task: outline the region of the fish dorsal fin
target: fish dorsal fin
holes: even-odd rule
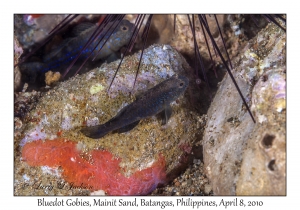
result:
[[[74,27],[71,33],[71,35],[75,37],[75,36],[79,36],[80,35],[84,32],[96,26],[95,24],[88,22],[83,22],[85,23],[80,23],[80,24]]]
[[[135,96],[136,101],[138,99],[142,99],[145,95],[145,91],[140,91],[136,93]]]
[[[58,45],[60,46],[58,46],[51,51],[43,57],[43,62],[47,63],[48,61],[54,57],[69,43],[73,38],[68,38],[64,40]]]

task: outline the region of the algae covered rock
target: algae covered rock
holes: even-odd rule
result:
[[[234,62],[234,66],[233,73],[242,92],[251,107],[256,123],[253,122],[234,86],[228,75],[223,80],[208,112],[208,120],[203,138],[204,158],[205,169],[213,187],[214,194],[219,195],[284,195],[286,192],[286,137],[286,115],[285,104],[286,96],[285,92],[286,80],[286,52],[285,48],[286,38],[285,32],[272,24],[270,24],[249,42],[240,55]]]
[[[191,69],[179,53],[167,45],[153,45],[144,51],[142,62],[135,86],[133,86],[139,59],[141,52],[135,54],[124,59],[117,75],[108,91],[119,62],[105,64],[82,75],[77,75],[67,81],[61,83],[46,93],[39,101],[35,109],[30,112],[21,137],[16,139],[20,146],[20,150],[23,154],[21,163],[18,158],[19,153],[16,154],[16,187],[15,194],[23,195],[28,194],[35,195],[82,194],[80,187],[69,190],[56,188],[51,191],[43,189],[33,190],[29,187],[25,191],[18,187],[25,181],[30,187],[36,182],[36,173],[40,174],[38,181],[52,180],[56,181],[67,181],[69,186],[72,182],[86,187],[87,193],[102,189],[108,194],[114,195],[133,194],[147,194],[154,190],[158,184],[164,184],[176,169],[184,164],[199,133],[200,124],[189,103],[188,90],[175,101],[171,103],[172,115],[167,124],[162,126],[160,117],[154,116],[143,120],[131,131],[124,133],[111,133],[99,139],[92,139],[83,135],[79,130],[84,126],[103,124],[117,114],[119,110],[133,101],[136,95],[141,95],[147,90],[175,74],[187,75]],[[40,167],[34,168],[37,172],[32,174],[32,166],[38,166],[49,167],[60,172],[55,175],[42,172]],[[106,182],[99,184],[98,179]],[[107,168],[107,163],[112,166]],[[24,153],[26,147],[26,156]],[[106,168],[109,172],[105,172]]]

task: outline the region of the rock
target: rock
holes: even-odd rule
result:
[[[188,57],[193,58],[195,54],[194,51],[194,41],[193,36],[190,25],[188,20],[187,15],[176,15],[176,24],[175,35],[173,39],[171,40],[170,45]],[[210,62],[210,58],[207,47],[204,35],[201,27],[199,21],[198,16],[195,16],[195,24],[196,26],[195,31],[197,43],[200,51],[201,55],[205,62]],[[221,50],[223,50],[223,44],[214,16],[204,15],[207,19],[212,35],[217,43]],[[226,15],[216,15],[219,24],[222,31],[226,20]],[[206,33],[206,38],[207,38],[211,54],[214,56],[214,61],[218,60],[215,55],[212,44],[208,35]],[[227,34],[223,34],[223,37],[227,38]],[[191,21],[192,19],[190,14]]]
[[[176,17],[175,31],[174,28],[174,15],[169,14],[167,15],[161,15],[157,14],[159,15],[154,15],[152,19],[148,37],[147,44],[166,44],[170,45],[181,53],[187,60],[190,64],[194,64],[194,59],[195,55],[194,48],[194,41],[191,29],[189,23],[187,15],[181,15],[177,14]],[[195,15],[196,35],[196,39],[202,58],[207,65],[205,66],[211,65],[210,58],[207,47],[205,39],[200,25],[199,20],[197,15]],[[213,15],[205,15],[207,19],[211,32],[221,49],[225,54],[222,41],[215,19]],[[226,20],[226,15],[216,15],[220,27],[223,32],[223,36],[227,42],[228,35],[224,33],[224,27]],[[207,34],[206,37],[209,41],[208,42],[214,61],[220,62],[220,59],[215,56],[212,44]],[[141,49],[143,45],[143,40],[139,37],[136,45],[137,49]],[[237,37],[232,37],[230,42],[237,41]],[[229,27],[226,33],[231,34],[233,33]],[[190,18],[192,17],[190,14]]]
[[[23,50],[19,43],[19,42],[15,36],[14,37],[14,65],[18,63],[21,56],[23,52]],[[17,65],[14,69],[14,91],[16,91],[20,89],[21,87],[21,74],[20,70],[18,66]]]
[[[285,195],[286,191],[286,140],[285,136],[286,132],[285,90],[286,76],[286,53],[285,49],[286,35],[281,29],[270,23],[266,28],[261,31],[258,35],[251,40],[241,53],[241,56],[236,59],[233,73],[242,92],[251,107],[256,123],[253,122],[234,86],[228,75],[223,80],[208,112],[208,121],[205,129],[203,141],[204,155],[204,163],[207,174],[211,182],[213,189],[214,195]]]
[[[174,112],[167,125],[161,127],[161,120],[155,116],[141,121],[137,127],[130,131],[122,134],[111,133],[97,140],[86,137],[79,131],[84,126],[102,124],[117,114],[119,110],[134,100],[134,95],[140,94],[176,73],[187,75],[191,70],[180,54],[168,45],[153,45],[144,51],[141,67],[134,89],[132,88],[140,55],[140,52],[125,58],[117,75],[109,91],[107,91],[117,68],[119,61],[104,65],[82,75],[78,75],[66,81],[59,84],[45,94],[26,118],[31,120],[23,123],[23,134],[14,140],[19,143],[22,154],[16,153],[16,179],[18,183],[15,194],[22,195],[68,194],[79,195],[83,193],[80,188],[67,192],[63,189],[50,192],[43,189],[30,191],[24,191],[18,187],[23,181],[24,173],[31,180],[37,179],[43,181],[51,179],[55,182],[63,180],[69,185],[73,182],[79,186],[78,179],[82,182],[85,190],[94,191],[104,190],[108,195],[139,194],[147,194],[154,190],[159,183],[164,184],[176,169],[187,163],[189,153],[193,144],[199,136],[200,123],[189,102],[189,89],[171,105]],[[31,174],[32,166],[46,166],[62,171],[62,176],[55,176],[42,173],[38,167],[38,176]],[[23,155],[20,163],[18,155]],[[97,179],[106,181],[100,184]],[[99,166],[104,170],[97,170]]]
[[[19,92],[15,93],[14,110],[14,116],[19,118],[22,119],[33,109],[34,109],[38,101],[41,96],[41,93],[36,91],[31,91],[33,92]]]
[[[63,14],[47,14],[41,15],[35,14],[37,15],[25,14],[14,14],[14,30],[17,37],[20,43],[24,49],[28,49],[47,38],[52,30],[69,15]],[[102,19],[102,15],[97,14],[95,15],[82,15],[72,20],[69,24],[77,24],[81,22],[85,22],[95,20],[95,19],[99,21]],[[54,44],[50,42],[51,47]],[[66,28],[62,30],[64,30],[68,27],[64,27]]]

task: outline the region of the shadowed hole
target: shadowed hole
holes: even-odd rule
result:
[[[273,142],[275,138],[275,136],[273,135],[266,134],[262,140],[262,143],[265,148],[269,148],[272,147]]]
[[[268,75],[263,75],[262,77],[262,81],[265,82],[268,80]]]
[[[270,161],[268,165],[268,168],[272,171],[276,170],[275,169],[275,159],[274,159]]]

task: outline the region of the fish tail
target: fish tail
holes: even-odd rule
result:
[[[97,139],[102,137],[111,131],[112,130],[107,127],[105,124],[101,125],[100,125],[88,127],[82,128],[81,131],[84,135],[90,138]]]
[[[40,62],[30,62],[28,63],[24,63],[20,65],[20,70],[23,72],[29,73],[32,72],[42,72],[42,69],[45,69],[47,67],[44,63]]]

